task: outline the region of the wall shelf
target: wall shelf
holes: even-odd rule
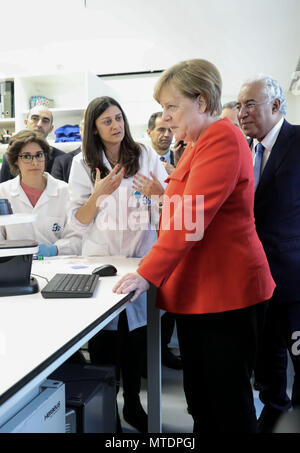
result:
[[[79,124],[82,118],[83,114],[89,103],[93,98],[105,95],[116,97],[112,89],[96,75],[86,71],[84,72],[74,72],[70,73],[60,72],[49,74],[19,76],[14,78],[9,77],[1,80],[14,81],[14,98],[15,118],[0,118],[0,127],[5,128],[9,128],[10,132],[18,131],[25,128],[24,122],[30,109],[30,100],[31,96],[44,96],[54,101],[54,107],[49,109],[53,112],[53,118],[54,130],[66,124]],[[55,141],[55,135],[53,131],[48,137],[49,141]]]
[[[0,124],[14,124],[15,122],[15,118],[0,118]]]

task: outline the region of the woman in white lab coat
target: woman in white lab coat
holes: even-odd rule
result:
[[[69,181],[72,211],[71,220],[73,228],[83,235],[83,255],[107,256],[112,255],[121,255],[129,257],[143,257],[157,240],[156,231],[159,215],[159,200],[150,200],[133,189],[133,178],[139,172],[152,179],[154,188],[157,182],[158,189],[157,194],[161,194],[161,185],[168,176],[157,154],[149,147],[137,143],[132,139],[127,119],[120,105],[113,99],[106,96],[92,100],[85,113],[83,139],[83,153],[76,156],[73,160]],[[142,432],[147,432],[147,417],[141,405],[139,397],[141,378],[141,370],[145,344],[144,333],[146,322],[146,299],[145,294],[126,308],[119,317],[109,324],[107,330],[103,330],[90,341],[89,348],[92,362],[117,363],[122,372],[124,395],[124,407],[123,412],[125,420]],[[110,347],[113,341],[116,346]]]
[[[34,223],[0,226],[0,238],[10,240],[21,240],[25,239],[36,240],[39,244],[39,255],[46,256],[81,254],[81,237],[68,224],[67,219],[69,203],[69,196],[68,185],[64,182],[56,179],[44,171],[46,160],[49,156],[50,150],[49,145],[40,134],[25,129],[14,135],[7,150],[7,158],[11,171],[16,177],[0,184],[0,198],[8,199],[14,213],[29,213],[37,215],[37,219]]]

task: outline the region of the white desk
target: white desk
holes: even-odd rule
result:
[[[121,276],[136,269],[139,259],[116,257],[59,257],[33,262],[32,273],[51,278],[57,273],[90,273],[97,266],[107,263],[114,264],[118,270],[117,276],[101,278],[92,298],[82,299],[43,299],[40,293],[32,295],[6,297],[0,298],[0,426],[4,423],[36,394],[39,386],[49,375],[125,308],[128,303],[128,296],[112,294],[112,288]],[[148,301],[148,336],[152,337],[148,344],[148,398],[149,432],[161,432],[160,377],[160,334],[159,311],[154,309],[153,292],[149,291],[152,301]],[[46,280],[37,277],[41,290],[46,284]],[[88,266],[75,269],[74,266]]]

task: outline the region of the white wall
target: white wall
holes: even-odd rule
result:
[[[119,101],[128,119],[133,137],[137,140],[141,140],[145,142],[150,142],[147,133],[146,133],[148,120],[152,113],[162,110],[160,105],[152,98],[154,86],[160,74],[156,75],[137,75],[113,77],[104,77],[103,81],[112,88],[115,92],[119,93],[118,101]]]
[[[300,57],[298,63],[296,70],[292,76],[292,80],[289,89],[286,94],[287,110],[287,115],[286,117],[289,122],[293,124],[300,124]]]
[[[146,132],[149,118],[152,113],[162,110],[161,106],[154,100],[152,96],[155,84],[160,74],[155,75],[142,75],[111,77],[104,77],[103,80],[120,95],[118,99],[128,118],[132,134],[135,139],[150,143],[149,137]],[[287,105],[287,120],[293,124],[300,124],[300,91],[294,94],[287,90],[285,90],[286,101]],[[227,102],[236,100],[238,92],[230,96],[223,93],[222,100],[223,104]]]
[[[288,93],[287,98],[287,112],[286,119],[291,123],[300,125],[300,96],[295,96],[290,93]]]
[[[109,2],[102,0],[86,0],[86,9],[83,0],[53,0],[46,2],[35,0],[0,0],[1,19],[0,58],[0,76],[51,73],[58,71],[88,70],[97,74],[103,74],[160,70],[183,59],[199,57],[213,61],[220,69],[223,79],[223,102],[235,99],[239,89],[244,80],[258,73],[269,74],[280,82],[284,90],[288,89],[299,58],[300,30],[299,24],[300,12],[300,0],[203,0],[125,0],[116,0]],[[122,99],[122,103],[131,123],[136,125],[134,134],[140,136],[150,114],[159,108],[152,98],[154,79],[121,79],[109,82],[117,87]],[[298,121],[298,100],[289,97],[289,116]]]
[[[171,0],[115,0],[111,2],[100,0],[86,0],[86,9],[83,0],[52,0],[48,3],[37,0],[0,0],[1,13],[0,64],[0,76],[52,72],[60,68],[69,71],[82,69],[101,74],[164,69],[180,60],[198,57],[210,59],[217,65],[223,75],[224,95],[233,96],[244,79],[259,72],[264,72],[278,79],[286,90],[289,85],[291,74],[295,69],[299,58],[300,29],[299,24],[300,0]]]

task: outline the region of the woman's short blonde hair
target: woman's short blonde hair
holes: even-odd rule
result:
[[[203,59],[194,59],[190,60],[187,60],[174,65],[163,72],[156,84],[154,90],[154,99],[159,103],[162,89],[169,84],[171,84],[177,88],[184,96],[191,98],[195,98],[200,95],[205,99],[207,106],[207,111],[213,115],[219,115],[222,110],[221,100],[222,86],[222,80],[219,72],[215,65],[208,61]]]

